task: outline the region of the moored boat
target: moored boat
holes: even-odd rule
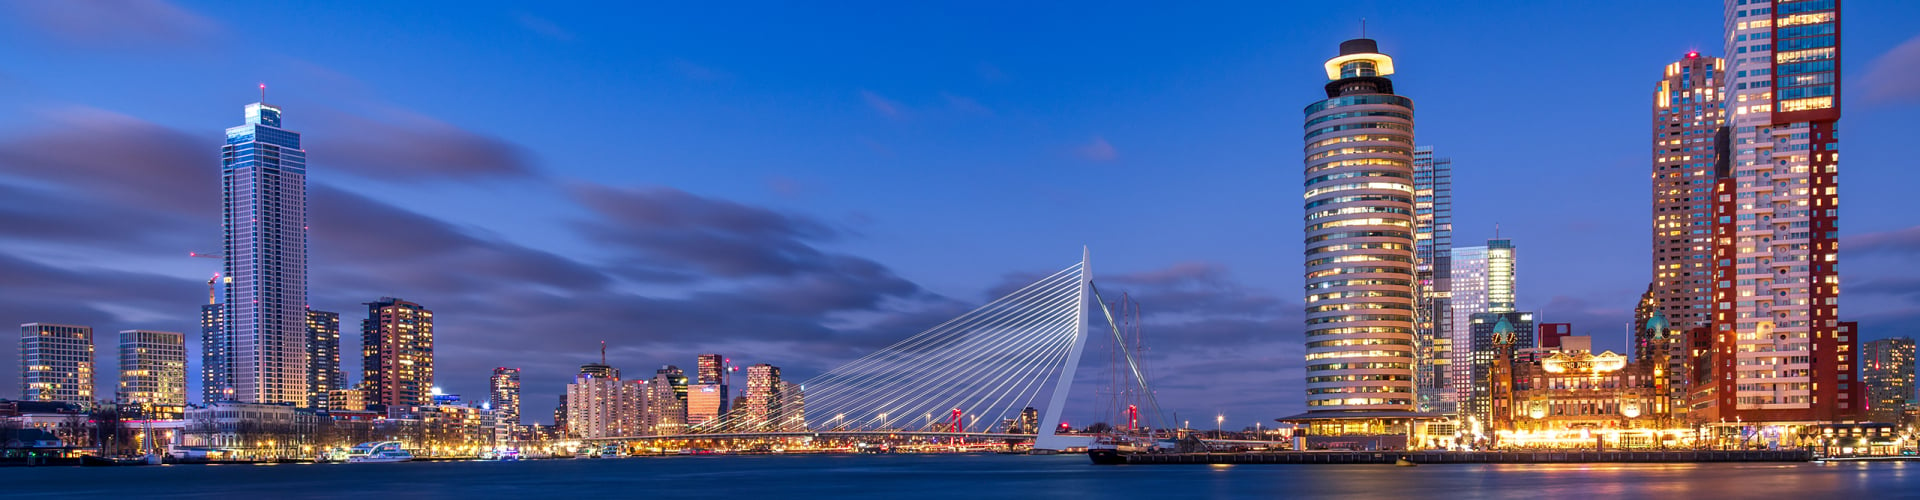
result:
[[[347,451],[346,463],[381,463],[404,462],[412,460],[413,456],[396,441],[360,443]]]

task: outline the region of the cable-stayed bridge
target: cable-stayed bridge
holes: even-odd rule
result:
[[[1089,337],[1111,335],[1117,349],[1116,370],[1127,385],[1124,391],[1146,404],[1129,406],[1128,422],[1142,422],[1130,431],[1150,435],[1164,420],[1135,353],[1126,348],[1121,328],[1094,286],[1086,253],[1082,260],[1019,288],[976,309],[800,383],[801,393],[772,398],[750,378],[745,403],[716,419],[696,425],[683,434],[592,439],[598,442],[891,436],[995,440],[1033,439],[1035,449],[1059,450],[1090,445],[1094,436],[1060,434],[1062,413]]]

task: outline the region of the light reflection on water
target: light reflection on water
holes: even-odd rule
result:
[[[1084,497],[1094,494],[1132,498],[1265,498],[1288,497],[1349,498],[1496,498],[1537,499],[1608,497],[1712,498],[1886,498],[1920,492],[1920,481],[1904,462],[1794,464],[1454,464],[1399,467],[1385,465],[1093,466],[1082,456],[891,456],[718,456],[546,461],[256,466],[178,466],[110,468],[0,468],[0,484],[8,484],[6,498],[124,497],[196,497],[212,494],[278,498],[345,497],[378,498],[521,498],[611,496],[710,497],[720,493],[762,495],[766,498],[819,497],[1010,498]]]

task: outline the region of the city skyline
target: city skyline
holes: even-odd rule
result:
[[[314,309],[339,310],[388,294],[417,300],[440,312],[437,381],[455,393],[482,394],[490,366],[525,366],[527,401],[550,401],[599,337],[613,340],[612,364],[629,369],[688,362],[699,351],[780,365],[797,381],[886,341],[920,331],[1085,242],[1107,263],[1096,280],[1136,292],[1150,316],[1148,336],[1166,346],[1161,390],[1173,407],[1254,422],[1301,411],[1297,261],[1264,255],[1293,255],[1297,232],[1263,220],[1188,225],[1228,213],[1293,214],[1293,199],[1233,185],[1278,183],[1297,174],[1293,118],[1327,46],[1353,36],[1341,27],[1313,26],[1301,33],[1206,39],[1217,66],[1157,63],[1123,76],[1196,104],[1166,80],[1230,70],[1265,88],[1232,96],[1256,99],[1260,110],[1180,116],[1180,121],[1220,119],[1248,127],[1198,150],[1145,136],[1166,125],[1105,126],[1042,113],[1034,86],[1107,87],[1043,71],[1035,62],[1008,55],[940,58],[963,83],[894,82],[865,73],[865,83],[827,78],[786,89],[765,80],[767,67],[724,51],[657,56],[637,72],[683,78],[687,94],[718,93],[715,122],[730,124],[763,108],[727,104],[821,97],[842,109],[826,113],[860,168],[815,169],[813,162],[838,163],[844,154],[775,140],[796,164],[771,169],[748,166],[766,159],[724,154],[702,161],[690,156],[717,145],[709,138],[665,151],[642,174],[571,152],[572,140],[521,130],[505,120],[547,118],[515,105],[486,109],[455,106],[431,92],[478,98],[512,87],[469,88],[465,80],[428,93],[413,86],[434,78],[327,67],[345,62],[311,46],[283,45],[284,68],[192,78],[162,70],[164,87],[194,87],[186,93],[144,95],[160,104],[132,104],[64,76],[9,74],[0,84],[29,90],[0,102],[0,188],[29,199],[76,189],[118,196],[184,175],[167,193],[91,199],[95,206],[58,216],[5,204],[14,232],[3,264],[29,278],[0,290],[6,320],[88,325],[103,332],[142,328],[194,332],[199,281],[215,269],[181,254],[218,245],[202,205],[212,164],[201,151],[258,79],[283,86],[290,117],[312,110],[315,125],[299,127],[314,154]],[[1612,128],[1572,129],[1557,144],[1615,144],[1604,156],[1518,185],[1488,184],[1488,180],[1539,173],[1494,148],[1513,141],[1479,134],[1470,92],[1440,80],[1460,76],[1462,60],[1420,46],[1436,39],[1412,20],[1417,11],[1366,14],[1383,49],[1416,70],[1397,83],[1422,102],[1421,140],[1455,160],[1456,227],[1462,242],[1487,239],[1495,222],[1527,248],[1520,309],[1625,349],[1624,325],[1644,284],[1610,277],[1644,275],[1646,82],[1685,50],[1716,46],[1715,7],[1701,10],[1673,39],[1632,44],[1632,61],[1591,62],[1625,75],[1610,85],[1582,84],[1581,110],[1596,98],[1625,110]],[[1914,318],[1914,277],[1866,272],[1914,254],[1920,235],[1893,215],[1891,186],[1913,177],[1897,171],[1884,115],[1913,105],[1873,101],[1876,86],[1849,94],[1848,224],[1841,227],[1848,291],[1841,319],[1861,319],[1867,339],[1910,333],[1888,329]],[[122,172],[33,148],[79,131],[111,138],[154,171],[127,179],[79,178],[53,169],[100,174]],[[1086,203],[1072,180],[1095,172],[1119,178],[1095,185],[1146,199],[1130,224],[1053,214]],[[581,17],[502,12],[502,29],[523,29],[526,46],[613,36]],[[1069,170],[1040,172],[1009,208],[972,209],[1000,192],[928,169],[952,169],[1002,181],[1030,163]],[[963,157],[992,167],[977,171],[938,157],[928,137],[949,134],[999,145],[1009,156]],[[110,58],[136,49],[99,49],[41,28],[8,35],[84,58]],[[1849,50],[1888,50],[1912,35],[1892,36],[1873,16],[1849,24]],[[1528,198],[1508,190],[1555,183],[1619,191],[1586,201]],[[1016,142],[951,122],[1027,122],[1052,143]],[[1212,356],[1226,356],[1237,384],[1210,389],[1182,375]],[[240,23],[211,9],[171,6],[220,37]],[[576,333],[539,345],[504,343],[548,322]],[[48,306],[37,297],[54,282],[62,294],[100,293],[82,305]],[[1169,109],[1088,108],[1118,121],[1144,121]],[[1881,52],[1850,53],[1848,72],[1883,71]],[[829,200],[891,183],[931,202],[884,194]],[[765,104],[773,128],[791,128],[788,105]],[[696,133],[633,125],[649,142]],[[122,203],[156,212],[121,227]],[[1107,99],[1150,103],[1154,94],[1111,90]],[[1195,193],[1217,193],[1246,202],[1195,202]],[[712,124],[692,127],[703,137],[736,134]],[[704,177],[666,167],[674,164],[715,169]],[[58,217],[73,217],[78,230],[52,231]],[[1850,8],[1900,9],[1905,6],[1850,2]],[[972,220],[1014,222],[1005,233]],[[548,100],[552,114],[584,108]],[[1214,347],[1226,343],[1252,347],[1229,355]],[[695,122],[691,114],[664,114],[665,121]],[[965,242],[969,253],[932,251]],[[626,102],[625,115],[656,104]],[[736,140],[773,139],[743,131]],[[847,181],[871,173],[874,185]]]

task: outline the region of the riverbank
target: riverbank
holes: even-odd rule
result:
[[[1425,452],[1284,452],[1238,453],[1150,454],[1121,455],[1119,462],[1130,465],[1220,464],[1394,464],[1403,458],[1415,464],[1524,464],[1547,463],[1703,463],[1726,462],[1807,462],[1814,459],[1812,452],[1805,450],[1783,451],[1721,451],[1703,450],[1699,451],[1619,451],[1609,452],[1575,451],[1505,452],[1500,451],[1472,452],[1429,451]]]

